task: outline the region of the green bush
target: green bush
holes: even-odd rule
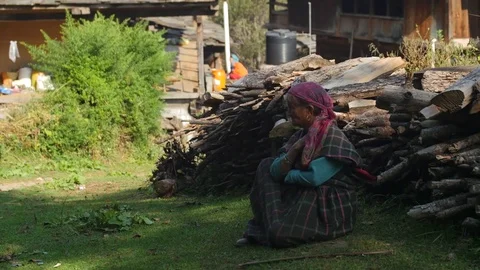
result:
[[[48,109],[52,118],[38,126],[38,146],[41,151],[49,154],[82,153],[103,155],[124,146],[148,147],[150,136],[159,133],[159,119],[162,105],[161,92],[156,87],[164,82],[167,75],[171,72],[173,55],[165,52],[165,43],[161,33],[146,32],[146,23],[140,23],[132,27],[128,26],[126,22],[120,22],[113,17],[107,18],[100,14],[96,15],[93,21],[83,20],[74,20],[69,13],[61,31],[63,40],[54,40],[44,33],[45,43],[39,46],[24,44],[28,49],[35,63],[33,68],[52,74],[56,90],[46,95],[42,101],[43,107]]]

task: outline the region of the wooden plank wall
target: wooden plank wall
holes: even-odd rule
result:
[[[199,85],[198,60],[198,55],[197,46],[195,41],[190,41],[187,45],[179,46],[174,46],[170,45],[168,50],[177,52],[177,61],[176,65],[175,74],[177,81],[166,87],[172,90],[177,91],[194,92],[194,89],[197,89]]]
[[[468,0],[454,0],[452,1],[448,1],[449,7],[448,11],[449,23],[449,27],[448,36],[450,39],[455,38],[470,38],[469,13],[469,5]]]

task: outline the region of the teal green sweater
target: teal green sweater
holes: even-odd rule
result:
[[[286,175],[282,175],[280,171],[281,162],[285,155],[283,154],[276,158],[270,168],[270,172],[272,176],[276,181],[280,181],[284,180],[284,183],[293,184],[298,184],[303,186],[312,187],[316,187],[321,185],[327,181],[340,171],[343,167],[342,163],[331,158],[323,157],[313,160],[312,161],[309,166],[306,170],[291,169]]]

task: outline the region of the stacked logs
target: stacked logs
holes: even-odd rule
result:
[[[471,218],[465,221],[466,226],[478,228],[479,221],[472,216],[480,213],[480,126],[473,121],[478,117],[474,109],[480,102],[476,98],[476,78],[480,78],[479,71],[471,68],[456,70],[461,75],[449,76],[439,76],[438,82],[447,87],[443,92],[439,89],[428,91],[409,88],[405,85],[405,73],[401,68],[404,63],[400,58],[358,58],[334,65],[318,56],[310,56],[274,68],[249,75],[222,92],[208,93],[204,96],[204,104],[212,108],[203,118],[192,121],[188,154],[194,153],[196,168],[189,176],[189,184],[200,191],[223,192],[241,187],[249,187],[254,179],[256,168],[262,159],[275,155],[276,150],[294,130],[288,122],[282,123],[281,119],[287,119],[284,97],[292,83],[300,81],[314,81],[324,86],[334,101],[338,124],[355,145],[364,160],[362,166],[378,177],[378,185],[384,191],[401,193],[425,204],[414,207],[407,213],[414,218],[447,218],[462,214],[471,214]],[[165,178],[173,178],[186,182],[177,175],[161,175]],[[166,171],[166,164],[159,161],[159,171]],[[451,78],[461,78],[455,83]],[[433,87],[431,81],[427,85]]]
[[[286,108],[284,102],[284,95],[294,81],[313,81],[330,85],[329,93],[335,99],[338,110],[348,110],[349,105],[367,98],[375,98],[385,85],[402,85],[405,80],[404,72],[395,72],[405,64],[401,58],[393,58],[381,59],[375,57],[354,59],[336,65],[316,55],[312,55],[277,67],[273,69],[252,74],[237,82],[226,91],[205,94],[203,98],[203,104],[212,108],[203,118],[191,121],[195,128],[188,135],[193,138],[189,144],[190,151],[198,154],[201,159],[192,177],[195,181],[195,186],[202,192],[210,191],[221,192],[241,187],[249,188],[254,178],[256,169],[261,160],[274,155],[278,148],[290,134],[292,130],[274,139],[270,138],[271,131],[277,121],[286,118]],[[361,104],[357,104],[356,109],[370,109]],[[159,162],[159,171],[164,170],[163,162]],[[349,119],[355,115],[351,112],[347,112]],[[176,178],[175,174],[161,177]]]
[[[475,69],[439,94],[400,87],[386,87],[376,100],[376,107],[383,110],[375,112],[371,111],[357,117],[343,129],[354,143],[366,162],[364,166],[377,176],[378,185],[400,188],[400,193],[411,196],[415,201],[424,200],[425,204],[413,207],[407,214],[413,218],[432,218],[445,219],[457,216],[480,215],[480,127],[478,123],[479,115],[473,110],[477,99],[475,94],[477,82],[480,78],[480,69]],[[464,227],[480,231],[480,220],[470,217],[464,221]],[[426,108],[435,107],[435,114],[423,114]]]

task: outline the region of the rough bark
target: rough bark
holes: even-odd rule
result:
[[[384,172],[377,176],[377,181],[379,184],[383,184],[389,182],[395,181],[398,177],[408,170],[408,168],[410,165],[410,160],[406,159],[388,170],[384,171]]]
[[[434,217],[438,213],[442,211],[453,207],[462,205],[466,203],[467,197],[470,195],[467,193],[462,193],[457,195],[443,199],[431,202],[431,203],[416,206],[409,210],[407,214],[411,217],[417,219],[425,218],[430,217]]]
[[[420,143],[424,145],[428,145],[443,141],[453,137],[458,134],[463,132],[463,130],[459,128],[455,125],[441,125],[443,126],[438,126],[430,128],[422,129],[420,135]]]
[[[472,71],[471,69],[465,69],[461,70],[426,70],[421,81],[423,91],[440,93],[442,92],[453,84],[460,79],[464,78],[468,73]]]
[[[387,110],[403,111],[412,113],[416,113],[429,105],[432,98],[438,94],[434,93],[431,93],[423,91],[412,89],[407,90],[402,87],[386,87],[377,98],[376,101],[377,101],[376,106],[379,108]]]

